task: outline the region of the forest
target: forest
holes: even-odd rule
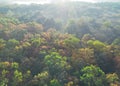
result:
[[[21,5],[15,4],[5,5],[1,4],[0,7],[0,86],[120,86],[120,9],[120,2],[115,3],[115,2],[94,3],[80,2],[66,2],[68,3],[52,4],[39,4]]]

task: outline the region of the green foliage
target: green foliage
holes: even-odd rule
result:
[[[66,70],[67,66],[68,66],[66,60],[67,62],[67,58],[65,57],[60,56],[57,52],[52,52],[48,55],[46,55],[44,61],[45,63],[48,67],[51,74],[58,74],[62,72],[64,70]]]
[[[23,77],[22,73],[17,70],[14,71],[13,80],[13,86],[17,86],[21,81],[22,83]]]
[[[1,69],[5,69],[9,67],[10,65],[10,63],[6,61],[7,62],[0,62],[0,67]]]
[[[8,82],[8,78],[7,80],[6,75],[7,75],[9,71],[5,70],[2,70],[2,74],[0,76],[1,76],[0,79],[0,86],[7,86]]]
[[[113,2],[107,3],[98,3],[90,4],[92,3],[72,2],[67,2],[60,4],[49,4],[39,5],[35,4],[27,5],[0,5],[0,86],[120,86],[120,80],[119,82],[120,74],[120,31],[120,24],[119,26],[120,20],[120,3],[111,3]]]
[[[61,85],[60,85],[59,81],[56,79],[54,79],[50,81],[50,86],[63,86]]]
[[[12,64],[11,62],[11,67],[15,69],[18,69],[19,68],[19,64],[15,62],[13,62]]]
[[[1,39],[0,40],[0,50],[4,48],[6,44],[5,45],[5,40]]]
[[[34,77],[35,78],[39,79],[43,79],[43,80],[48,78],[49,75],[47,71],[45,71],[41,73]]]
[[[21,22],[17,19],[13,18],[3,17],[4,18],[0,18],[0,23],[6,26],[10,23],[17,24]]]
[[[45,72],[39,73],[39,74],[34,76],[32,83],[34,86],[34,84],[38,86],[47,86],[47,84],[49,80],[49,75],[47,71],[43,71]]]
[[[80,77],[80,80],[83,81],[84,85],[87,86],[106,86],[105,75],[105,73],[98,67],[91,65],[89,66],[84,67],[81,71],[83,73]]]
[[[116,38],[113,42],[112,45],[120,45],[120,38]]]
[[[80,41],[80,39],[76,38],[76,37],[71,35],[71,36],[64,40],[65,44],[66,47],[71,48],[75,48],[79,45]]]
[[[23,29],[16,29],[12,30],[12,32],[10,33],[10,37],[13,39],[20,40],[18,41],[23,40],[24,36],[27,32],[27,30]]]
[[[105,44],[102,42],[98,40],[92,41],[94,40],[90,40],[87,42],[88,46],[90,46],[92,48],[96,49],[95,50],[100,52],[101,50],[102,52],[105,47]]]
[[[18,45],[19,43],[20,42],[14,39],[9,39],[7,43],[7,46],[10,47],[14,47]]]
[[[21,81],[22,83],[24,76],[23,78],[24,74],[20,71],[18,70],[19,68],[19,64],[16,62],[0,62],[0,86],[9,86],[7,85],[18,86],[20,83],[21,85]]]
[[[31,43],[33,47],[39,47],[40,45],[43,41],[41,38],[33,38],[32,40],[31,38]]]

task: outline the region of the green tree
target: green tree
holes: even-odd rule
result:
[[[80,77],[80,80],[83,82],[84,86],[107,86],[105,76],[105,74],[100,68],[93,65],[89,65],[91,66],[87,66],[85,67],[81,70],[82,74]]]
[[[73,49],[79,46],[80,41],[81,40],[76,37],[72,35],[69,36],[69,37],[64,40],[65,47],[67,47],[69,49]]]
[[[33,77],[33,79],[30,84],[30,86],[48,86],[49,78],[49,73],[46,71],[39,73]]]
[[[12,86],[18,86],[23,80],[23,76],[22,72],[21,72],[17,70],[14,71],[13,79]]]
[[[10,34],[10,38],[15,39],[20,41],[24,39],[24,37],[27,32],[27,30],[25,29],[15,29],[11,31]]]
[[[22,86],[23,78],[25,79],[26,78],[22,76],[26,75],[24,74],[20,71],[19,70],[19,64],[15,62],[9,62],[5,61],[7,62],[0,62],[0,86]]]
[[[50,81],[50,86],[63,86],[61,85],[60,85],[59,81],[56,79],[54,79]]]
[[[6,40],[0,39],[0,50],[1,50],[6,46],[5,41]]]
[[[96,52],[100,52],[103,51],[103,50],[105,47],[106,46],[105,43],[102,42],[98,40],[92,41],[94,40],[89,40],[87,43],[89,47],[94,48],[94,49]]]
[[[19,43],[20,42],[15,39],[9,39],[7,43],[7,47],[11,48],[15,48],[15,45],[16,47]]]
[[[112,43],[112,45],[118,45],[119,47],[120,43],[120,38],[116,38]]]
[[[48,55],[46,55],[44,61],[49,70],[50,74],[53,76],[57,75],[58,77],[60,74],[61,73],[68,68],[69,68],[69,65],[67,63],[67,58],[65,57],[60,56],[57,52],[52,52]]]
[[[10,71],[8,71],[4,69],[3,69],[0,76],[0,86],[7,86],[7,85],[9,81],[7,77],[6,79],[6,77],[9,72]]]

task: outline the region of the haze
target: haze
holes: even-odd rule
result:
[[[89,2],[93,3],[100,2],[119,2],[119,0],[113,0],[115,1],[111,0],[14,0],[16,1],[10,0],[0,0],[0,3],[4,4],[2,3],[7,4],[15,3],[20,4],[28,4],[35,3],[39,4],[52,3],[66,2],[71,1],[76,1]]]

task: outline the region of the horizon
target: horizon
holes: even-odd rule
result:
[[[58,1],[54,0],[18,0],[14,1],[10,0],[1,0],[0,3],[3,4],[45,4],[58,3],[72,2],[73,2],[77,1],[82,2],[94,3],[105,2],[120,2],[119,0],[113,0],[115,1],[111,0],[56,0]]]

